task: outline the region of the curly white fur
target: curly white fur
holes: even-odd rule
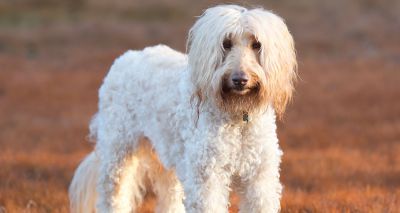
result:
[[[188,56],[162,45],[149,47],[141,51],[128,51],[114,62],[99,92],[99,110],[91,124],[91,134],[97,139],[96,150],[78,168],[70,188],[71,212],[90,212],[95,208],[99,212],[127,212],[136,211],[150,185],[158,197],[157,212],[228,212],[229,194],[234,189],[241,196],[240,212],[279,212],[282,187],[279,180],[279,166],[282,153],[279,147],[276,133],[275,114],[281,115],[291,97],[296,76],[296,59],[292,37],[282,19],[273,13],[260,9],[249,9],[232,5],[223,5],[207,9],[190,30],[188,40]],[[232,76],[239,74],[249,77],[245,87],[234,85]],[[94,191],[94,181],[98,185]],[[94,208],[93,200],[97,203]]]

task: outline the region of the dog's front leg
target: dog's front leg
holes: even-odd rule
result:
[[[256,168],[254,173],[250,177],[246,177],[243,183],[244,189],[241,193],[240,213],[245,213],[251,212],[256,213],[276,213],[280,211],[280,200],[281,196],[282,188],[279,178],[280,150],[274,153],[262,154],[269,157],[262,159],[261,164]]]
[[[198,153],[186,154],[185,165],[183,171],[184,178],[183,179],[183,183],[185,194],[185,198],[184,202],[186,211],[188,213],[224,213],[228,212],[230,175],[222,166],[218,164],[217,159],[213,156],[206,153],[203,155],[197,155]]]

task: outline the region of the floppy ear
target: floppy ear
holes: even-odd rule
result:
[[[254,22],[257,26],[254,26],[255,28],[257,38],[262,44],[262,48],[260,61],[262,66],[264,67],[267,79],[267,92],[272,101],[273,106],[279,118],[281,118],[289,101],[291,100],[294,89],[294,83],[297,78],[297,64],[293,38],[288,30],[286,25],[280,17],[271,12],[260,9],[255,9],[251,15]]]
[[[205,97],[208,97],[208,91],[203,91],[211,81],[213,73],[222,60],[222,54],[218,39],[214,32],[212,30],[213,26],[211,18],[210,9],[209,9],[201,16],[190,30],[189,33],[187,43],[187,49],[192,82],[196,88],[196,93],[205,95]]]
[[[187,50],[191,79],[196,89],[194,96],[198,96],[199,100],[206,101],[207,97],[213,97],[215,94],[210,94],[211,90],[210,86],[215,71],[223,61],[223,49],[222,44],[225,38],[229,33],[237,31],[237,27],[241,12],[246,9],[241,7],[232,5],[222,5],[224,6],[219,6],[208,9],[203,13],[190,30],[187,41]]]

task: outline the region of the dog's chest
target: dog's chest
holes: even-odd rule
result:
[[[259,143],[260,140],[255,140],[256,136],[252,134],[251,128],[252,128],[251,124],[242,124],[238,125],[233,125],[227,128],[225,133],[221,133],[221,138],[216,145],[220,150],[216,154],[218,155],[219,161],[223,166],[226,169],[232,174],[236,174],[240,176],[246,176],[257,168],[261,161],[261,154],[263,149],[262,144]]]

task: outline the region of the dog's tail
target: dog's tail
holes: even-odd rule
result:
[[[69,188],[70,210],[71,213],[90,213],[95,212],[95,207],[97,195],[96,189],[96,185],[98,176],[99,168],[99,162],[95,153],[92,152],[83,160],[76,171],[70,186]]]

